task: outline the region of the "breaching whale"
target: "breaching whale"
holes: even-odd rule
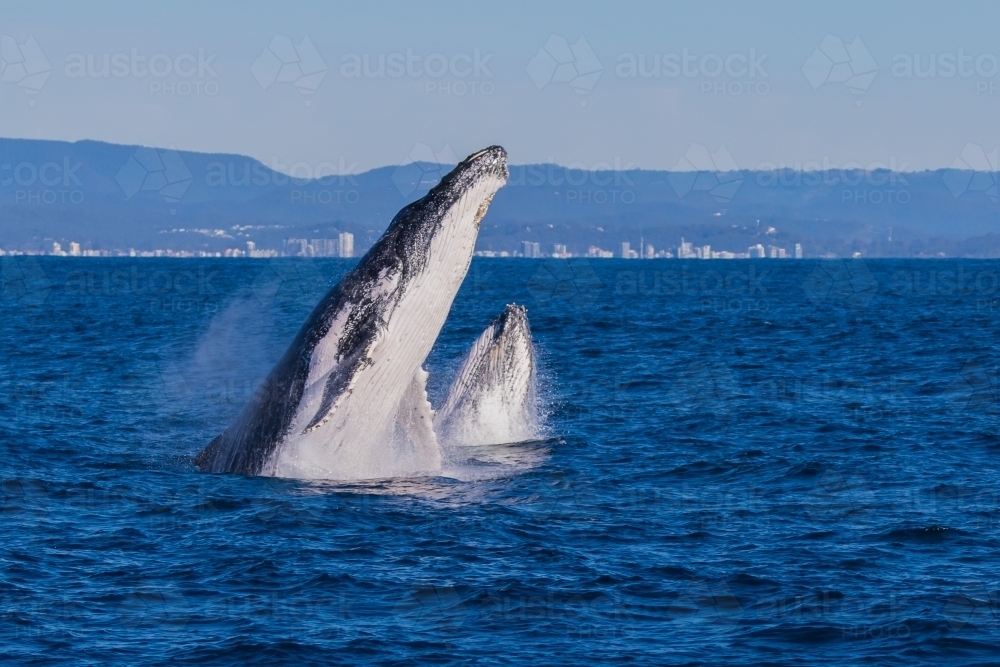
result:
[[[442,443],[468,445],[488,445],[520,442],[537,436],[537,419],[535,400],[535,359],[526,310],[523,306],[510,304],[486,329],[474,343],[464,359],[442,407],[435,415],[435,430]]]
[[[495,193],[508,179],[505,149],[494,145],[463,160],[422,198],[404,207],[358,264],[319,302],[287,350],[234,423],[211,442],[194,460],[205,471],[322,479],[357,479],[383,477],[440,469],[441,458],[425,388],[427,373],[421,368],[446,319],[452,303],[470,265],[479,226]]]

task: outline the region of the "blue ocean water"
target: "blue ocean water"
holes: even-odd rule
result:
[[[0,336],[0,659],[5,664],[331,664],[812,664],[817,661],[874,664],[995,664],[1000,658],[1000,472],[998,262],[880,260],[780,261],[475,260],[428,364],[435,403],[467,346],[509,301],[527,305],[540,360],[547,426],[537,441],[471,452],[455,477],[336,484],[199,473],[190,460],[240,410],[321,295],[351,266],[344,260],[179,260],[4,257]]]

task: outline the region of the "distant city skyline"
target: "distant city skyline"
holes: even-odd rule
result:
[[[65,140],[93,139],[119,143],[249,155],[269,165],[334,164],[347,173],[422,160],[447,163],[494,142],[506,145],[512,164],[616,165],[633,168],[718,171],[799,165],[885,167],[908,171],[956,166],[995,172],[1000,134],[1000,49],[994,36],[1000,8],[996,3],[844,2],[817,6],[773,0],[754,4],[730,2],[539,5],[533,3],[469,4],[210,3],[178,2],[157,6],[111,1],[95,5],[60,3],[6,3],[2,25],[4,74],[0,89],[5,136]],[[962,150],[976,145],[981,164],[968,164]]]
[[[147,250],[98,249],[84,248],[79,241],[69,241],[65,250],[62,242],[53,241],[49,252],[8,251],[0,248],[0,256],[43,254],[62,257],[200,257],[263,258],[286,257],[309,258],[354,258],[354,235],[344,231],[336,239],[322,238],[311,239],[289,238],[283,241],[281,250],[257,247],[255,241],[245,241],[245,248],[228,248],[218,251],[193,250],[172,248]],[[565,259],[580,257],[608,259],[612,258],[627,259],[770,259],[804,258],[802,246],[797,242],[790,254],[784,247],[758,244],[749,247],[745,253],[725,250],[712,250],[709,244],[697,246],[681,237],[680,245],[657,249],[651,244],[640,242],[642,252],[632,249],[629,240],[618,243],[619,253],[591,245],[585,254],[570,253],[565,243],[553,243],[551,253],[544,252],[540,242],[522,241],[518,251],[476,250],[474,256],[488,257],[542,259],[546,258]]]
[[[282,256],[291,257],[326,258],[332,257],[343,258],[354,258],[354,235],[348,232],[342,232],[336,239],[322,238],[311,239],[289,238],[284,241],[282,251],[269,248],[259,248],[256,242],[247,240],[244,248],[227,248],[223,250],[213,251],[170,248],[164,249],[102,249],[84,248],[79,241],[69,241],[65,250],[62,242],[52,241],[49,253],[35,253],[0,249],[0,255],[44,254],[63,257],[108,257],[119,256],[142,257],[231,257],[270,258]]]

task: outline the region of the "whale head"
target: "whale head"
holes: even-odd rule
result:
[[[425,199],[433,199],[443,202],[457,202],[463,197],[471,194],[483,198],[479,205],[488,204],[497,190],[504,185],[509,175],[506,152],[504,148],[495,145],[479,151],[465,158],[430,191]]]
[[[500,146],[491,146],[465,158],[423,197],[403,207],[392,219],[382,237],[372,246],[353,271],[348,285],[370,284],[386,271],[399,274],[401,284],[405,285],[422,274],[437,273],[443,268],[458,281],[446,280],[448,286],[437,286],[450,293],[448,306],[470,264],[480,224],[496,192],[504,186],[509,176],[506,151]],[[437,262],[430,262],[433,247]],[[429,264],[437,264],[438,271],[433,271]]]
[[[481,445],[517,442],[535,436],[537,419],[534,388],[535,374],[535,360],[526,308],[511,303],[490,324],[475,342],[465,358],[442,407],[435,416],[435,425],[443,441],[453,445]]]
[[[472,154],[463,160],[423,197],[400,210],[391,222],[384,238],[388,240],[397,233],[412,250],[425,251],[437,235],[444,233],[475,243],[480,223],[495,194],[506,182],[509,176],[506,151],[500,146],[492,146]],[[415,260],[421,257],[411,255]],[[469,252],[471,260],[471,246]]]
[[[530,329],[527,317],[527,309],[523,306],[516,304],[508,304],[505,309],[493,322],[494,334],[497,338],[515,338],[519,339],[530,340]]]
[[[503,386],[508,398],[518,404],[527,399],[534,379],[534,354],[526,307],[516,304],[508,304],[503,312],[498,315],[482,335],[482,342],[488,344],[487,359],[481,368],[490,370],[477,380],[481,383]]]

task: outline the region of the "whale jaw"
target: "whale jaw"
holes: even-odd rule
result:
[[[440,469],[440,449],[432,426],[433,414],[426,399],[426,374],[421,367],[437,338],[471,262],[480,223],[494,194],[507,180],[506,152],[496,145],[470,156],[442,179],[427,195],[402,209],[359,263],[321,300],[245,411],[194,460],[204,470],[301,478],[354,479],[395,476]]]
[[[538,424],[535,385],[536,378],[535,357],[525,307],[511,304],[492,322],[474,343],[464,360],[441,409],[435,417],[435,428],[442,442],[451,445],[487,445],[520,442],[537,436]]]

